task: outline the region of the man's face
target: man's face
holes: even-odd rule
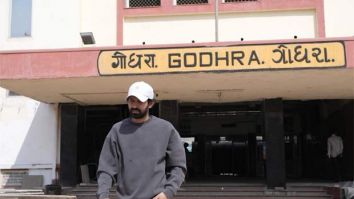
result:
[[[131,116],[132,117],[136,119],[140,119],[145,117],[148,114],[149,110],[152,106],[148,101],[144,102],[142,102],[137,98],[133,96],[130,96],[127,100],[128,104],[129,112]]]

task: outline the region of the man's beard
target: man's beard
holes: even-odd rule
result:
[[[142,111],[136,108],[130,109],[129,111],[132,118],[139,119],[144,118],[148,113],[149,108],[147,107],[146,109]],[[134,111],[138,111],[133,113],[134,112],[131,112],[134,110]]]

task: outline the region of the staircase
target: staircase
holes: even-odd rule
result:
[[[337,198],[327,193],[326,187],[322,185],[310,184],[312,185],[298,183],[288,185],[286,189],[282,188],[271,189],[267,189],[264,184],[250,183],[245,184],[239,183],[194,183],[190,182],[182,185],[176,196],[173,198],[180,199],[250,199],[269,199],[273,198],[280,199],[334,199]],[[97,185],[91,184],[82,184],[72,189],[66,190],[64,194],[77,196],[78,199],[96,199]],[[116,198],[114,189],[111,189],[110,194],[112,198]]]

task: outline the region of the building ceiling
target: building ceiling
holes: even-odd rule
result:
[[[340,99],[354,99],[354,67],[347,68],[288,70],[266,70],[242,72],[211,72],[147,75],[117,76],[81,77],[73,78],[29,79],[0,80],[0,86],[8,89],[22,95],[47,103],[78,103],[82,105],[101,105],[124,104],[128,88],[131,83],[135,81],[145,81],[151,84],[156,91],[156,100],[177,100],[181,102],[202,102],[217,103],[251,101],[255,101],[270,98],[282,98],[286,100]]]

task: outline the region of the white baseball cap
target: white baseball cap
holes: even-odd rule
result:
[[[148,84],[142,81],[140,81],[132,84],[129,88],[128,92],[127,99],[131,96],[135,96],[136,97],[142,102],[144,102],[148,100],[149,99],[154,99],[154,92],[152,87]]]

